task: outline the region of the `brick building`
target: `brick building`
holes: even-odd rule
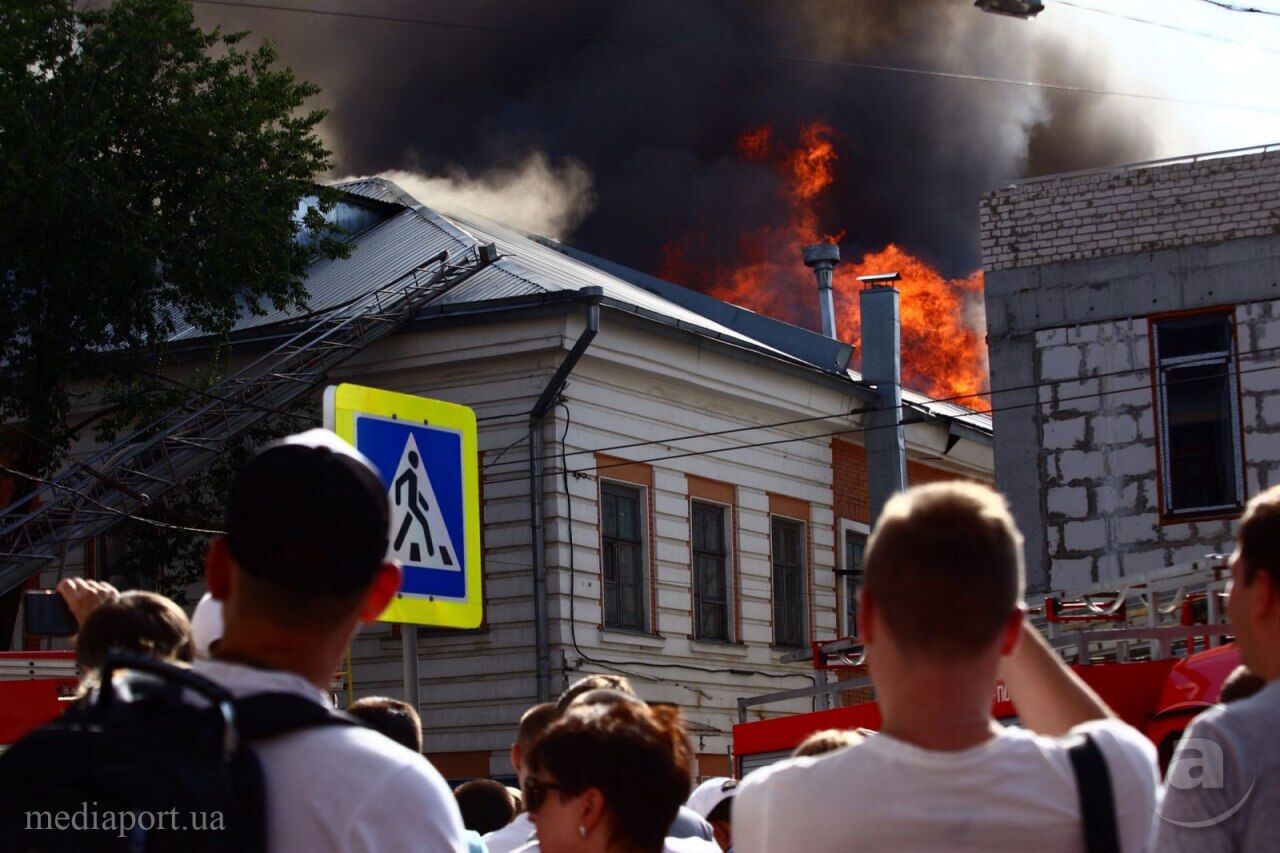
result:
[[[1231,525],[1248,498],[1280,477],[1280,306],[1280,150],[1268,147],[1028,180],[984,195],[980,208],[993,397],[997,486],[1007,493],[1027,538],[1029,587],[1068,589],[1183,563],[1230,547]]]

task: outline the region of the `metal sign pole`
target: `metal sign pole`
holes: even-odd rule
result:
[[[405,701],[420,713],[420,693],[418,647],[418,625],[405,623],[401,625],[401,632],[403,655],[404,693]]]

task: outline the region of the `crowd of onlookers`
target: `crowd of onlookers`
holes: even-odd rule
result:
[[[519,786],[479,778],[451,789],[423,755],[423,729],[416,709],[393,698],[370,698],[250,743],[261,769],[262,846],[270,850],[682,851],[967,850],[1107,851],[1273,850],[1280,835],[1280,591],[1280,486],[1254,497],[1239,524],[1227,609],[1247,670],[1231,677],[1219,705],[1194,720],[1161,785],[1153,744],[1115,715],[1062,661],[1024,617],[1022,539],[1002,497],[982,485],[950,483],[912,489],[891,499],[866,548],[859,628],[882,722],[876,731],[817,731],[784,760],[738,780],[718,776],[696,784],[696,760],[678,707],[642,701],[625,677],[590,674],[521,717],[509,754]],[[80,625],[75,644],[86,707],[113,690],[105,671],[120,651],[168,662],[210,682],[237,702],[258,694],[285,695],[327,708],[332,675],[356,626],[379,615],[399,588],[399,568],[385,559],[389,521],[386,491],[369,463],[329,432],[314,430],[270,445],[250,460],[231,488],[226,536],[213,538],[207,556],[208,593],[191,620],[171,601],[149,592],[118,593],[102,582],[70,580],[59,587]],[[1001,678],[1017,706],[1019,726],[1002,726],[991,718],[991,696]],[[5,779],[8,758],[0,761],[0,784],[12,793],[23,780]],[[31,849],[57,849],[37,839]],[[199,704],[188,692],[177,701]]]

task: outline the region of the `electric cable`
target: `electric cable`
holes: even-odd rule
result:
[[[1274,55],[1280,55],[1280,51],[1236,39],[1199,30],[1188,29],[1164,22],[1129,15],[1102,8],[1084,5],[1068,0],[1054,0],[1055,5],[1065,6],[1114,18],[1147,25],[1167,30],[1200,37],[1230,45],[1254,49]]]
[[[757,429],[768,429],[861,414],[870,414],[885,411],[883,407],[860,407],[843,414],[833,413],[743,427],[693,433],[659,439],[640,441],[570,452],[569,456],[602,453],[652,445],[668,444],[697,438],[712,437]],[[1046,380],[937,398],[928,398],[923,403],[903,402],[903,409],[914,409],[938,403],[961,405],[960,401],[971,399],[1078,383],[1090,380],[1149,373],[1151,367],[1133,367],[1095,373],[1081,377]],[[1280,346],[1255,349],[1236,355],[1237,360],[1256,358],[1269,353],[1280,353]],[[993,410],[971,410],[961,415],[934,415],[941,418],[952,417],[958,420],[971,416],[989,415]],[[496,458],[482,467],[487,472],[498,463]],[[523,435],[503,450],[503,454],[524,439]],[[516,460],[505,465],[524,465],[526,461]],[[1231,327],[1245,325],[1232,319]]]
[[[1255,112],[1280,113],[1280,108],[1202,100],[1186,99],[1148,93],[1115,91],[1090,87],[921,68],[750,51],[704,45],[677,44],[638,39],[522,29],[420,18],[300,7],[261,2],[236,2],[232,0],[191,0],[197,4],[243,9],[327,16],[387,23],[410,24],[476,32],[483,32],[528,38],[550,39],[702,54],[899,74],[1093,95],[1119,97]]]
[[[704,450],[690,451],[643,459],[631,460],[603,465],[593,465],[569,470],[574,476],[635,464],[642,464],[756,448],[866,432],[878,429],[890,429],[910,425],[909,421],[903,420],[898,422],[868,426],[862,426],[807,435],[734,445]],[[1151,385],[1136,385],[1130,388],[1114,389],[1109,391],[1101,390],[1070,397],[1061,397],[1054,401],[1038,401],[993,408],[991,412],[1006,412],[1054,404],[1151,390]],[[1280,363],[1235,371],[1236,375],[1245,375],[1280,368]],[[1167,380],[1160,384],[1166,386],[1201,381],[1207,377],[1188,377],[1184,379]],[[486,481],[487,486],[521,481],[526,477],[516,476]],[[1078,383],[1087,381],[1093,377],[1086,376],[1070,381]],[[873,411],[884,412],[889,408],[881,408]],[[1247,354],[1236,357],[1242,360]]]
[[[1258,14],[1270,16],[1280,16],[1280,11],[1244,6],[1222,0],[1200,0],[1213,6],[1229,11],[1236,12]]]
[[[560,473],[564,492],[566,497],[567,535],[569,550],[569,611],[570,637],[573,648],[584,660],[601,665],[609,666],[615,663],[594,658],[582,651],[576,638],[576,565],[573,535],[572,498],[569,488],[567,467],[562,461]],[[675,669],[719,674],[724,673],[747,676],[762,676],[778,678],[806,677],[813,683],[815,678],[804,673],[773,673],[729,667],[718,669],[683,664],[655,663],[626,660],[615,662],[619,664],[664,669]],[[565,425],[560,442],[561,452],[565,448],[571,421],[571,414],[567,404],[562,400],[558,400],[554,407],[562,407],[565,413]],[[656,681],[652,676],[630,673],[615,666],[614,670],[626,675],[632,675]],[[713,698],[699,688],[682,685],[708,699]]]
[[[45,486],[68,492],[108,513],[164,529],[212,535],[223,534],[221,530],[173,524],[141,516],[108,506],[80,491],[48,479],[14,469],[0,463],[0,472],[8,476],[15,477],[39,483]]]

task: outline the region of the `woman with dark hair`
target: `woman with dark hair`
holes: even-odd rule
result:
[[[719,850],[715,845],[700,839],[663,838],[690,789],[692,754],[679,709],[665,706],[652,708],[625,695],[616,701],[574,703],[534,744],[528,755],[529,771],[523,790],[525,805],[536,827],[539,848],[544,853],[602,853],[607,850],[634,853],[689,853]]]

